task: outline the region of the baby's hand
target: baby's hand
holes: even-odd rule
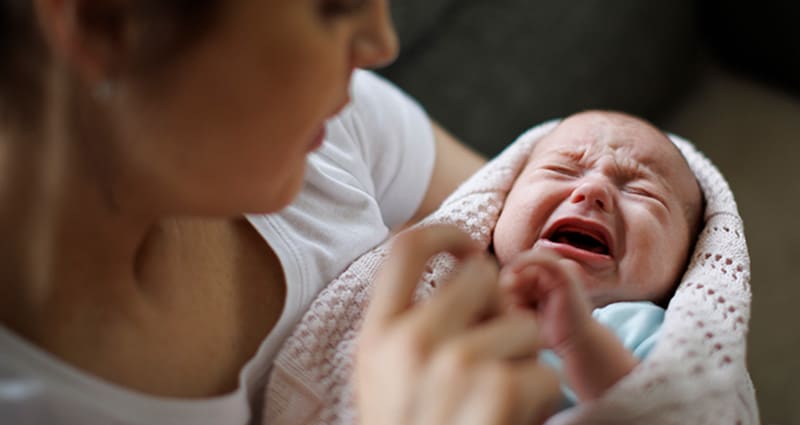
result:
[[[558,258],[554,253],[543,251],[530,251],[519,255],[501,271],[500,283],[509,305],[531,309],[536,312],[542,339],[563,360],[565,376],[580,400],[591,400],[601,396],[609,388],[634,369],[638,362],[610,330],[593,319],[589,300],[584,288],[584,271],[575,261]]]
[[[583,287],[583,271],[578,264],[571,260],[561,258],[547,251],[532,250],[519,255],[501,270],[500,283],[506,298],[506,303],[513,308],[531,309],[536,312],[542,336],[548,347],[562,357],[566,354],[586,336],[593,324],[591,313],[591,305]]]

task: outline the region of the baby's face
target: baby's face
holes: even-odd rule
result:
[[[586,289],[595,307],[626,300],[658,300],[668,293],[681,274],[693,239],[694,224],[701,214],[701,193],[693,174],[675,146],[659,131],[642,121],[626,115],[606,112],[586,112],[569,117],[537,144],[528,163],[510,191],[495,229],[493,243],[499,262],[504,265],[521,252],[533,249],[547,249],[564,258],[577,262],[585,274]]]

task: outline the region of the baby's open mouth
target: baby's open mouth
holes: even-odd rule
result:
[[[570,229],[564,228],[556,231],[547,239],[553,242],[571,245],[571,246],[594,253],[605,255],[609,255],[610,253],[607,243],[602,238],[578,229]]]
[[[569,247],[586,253],[606,257],[614,257],[613,241],[611,234],[607,228],[600,223],[576,217],[568,217],[559,220],[552,224],[543,235],[543,239],[551,243]]]

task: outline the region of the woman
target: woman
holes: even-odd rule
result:
[[[0,337],[0,416],[14,423],[243,424],[257,420],[259,396],[273,354],[316,291],[358,255],[387,236],[389,229],[426,214],[482,161],[430,123],[415,104],[379,78],[353,70],[386,64],[396,56],[397,44],[384,0],[117,0],[0,0],[0,117],[2,232],[2,325]],[[553,375],[538,368],[535,344],[500,341],[535,341],[533,318],[507,315],[476,323],[494,310],[496,272],[459,231],[439,227],[408,233],[394,249],[365,324],[357,371],[363,423],[463,422],[526,423],[539,416],[556,391]],[[465,258],[460,280],[423,306],[410,306],[410,293],[429,256],[446,249]],[[452,326],[434,328],[446,313]],[[348,107],[351,79],[353,102]]]

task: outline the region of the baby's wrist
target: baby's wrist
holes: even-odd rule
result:
[[[573,332],[566,338],[559,342],[556,346],[552,347],[553,351],[564,360],[576,352],[580,353],[592,348],[593,343],[598,340],[599,335],[602,331],[602,325],[589,315],[585,319],[573,326]]]
[[[564,352],[558,353],[564,363],[568,379],[581,400],[590,400],[601,396],[608,389],[633,370],[639,362],[616,336],[612,331],[592,318],[590,325],[575,338],[563,347]]]

